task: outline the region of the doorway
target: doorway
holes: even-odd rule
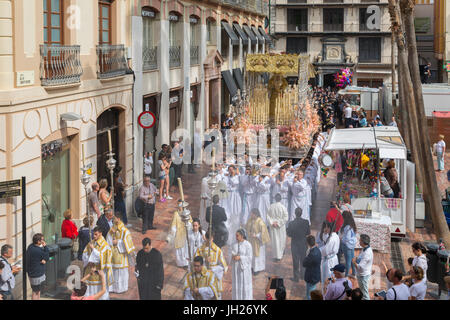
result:
[[[335,74],[325,74],[324,77],[323,88],[331,87],[329,88],[333,89],[336,86],[335,81]]]
[[[70,194],[69,190],[70,186],[70,138],[66,138],[52,141],[41,146],[42,162],[41,168],[42,186],[42,232],[47,243],[54,244],[61,235],[61,225],[64,219],[63,215],[64,211],[68,209],[70,205]]]

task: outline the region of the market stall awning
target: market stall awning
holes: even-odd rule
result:
[[[250,39],[251,40],[251,44],[254,45],[257,43],[257,39],[255,35],[252,30],[251,30],[249,26],[245,25],[243,25],[243,28],[246,33]]]
[[[259,32],[265,39],[266,43],[272,44],[272,40],[270,36],[266,33],[262,27],[258,27]]]
[[[381,126],[381,127],[338,129],[333,129],[331,132],[324,149],[328,151],[331,150],[374,149],[378,149],[380,158],[397,159],[407,159],[407,150],[398,128],[389,126]]]
[[[225,82],[231,97],[234,98],[237,94],[237,89],[238,91],[236,84],[230,71],[228,70],[221,72],[223,78]]]
[[[231,40],[231,44],[234,45],[239,45],[239,39],[228,22],[224,21],[222,21],[221,24],[225,30],[227,34]]]
[[[233,75],[237,85],[241,91],[241,93],[244,88],[243,77],[243,76],[242,72],[240,68],[235,68],[237,69],[233,69]]]
[[[265,43],[264,42],[265,40],[263,36],[259,33],[258,29],[254,26],[252,26],[252,30],[256,36],[259,42],[259,44]]]
[[[249,39],[245,32],[242,30],[241,26],[237,23],[233,23],[233,26],[239,36],[242,40],[243,41],[243,45],[248,45]]]

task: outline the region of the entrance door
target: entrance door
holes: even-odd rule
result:
[[[115,108],[111,108],[101,114],[97,121],[97,182],[104,178],[108,180],[108,185],[111,186],[111,178],[110,173],[105,162],[109,159],[108,155],[109,151],[108,130],[111,130],[112,150],[114,154],[114,159],[117,161],[116,168],[120,166],[119,134],[119,117],[122,110]]]
[[[70,166],[70,149],[69,144],[65,143],[65,140],[58,140],[42,145],[42,232],[47,243],[51,244],[55,243],[57,237],[61,237],[61,225],[64,219],[63,214],[69,207],[69,194],[70,176],[69,172]]]
[[[325,74],[324,77],[324,82],[323,87],[326,88],[328,87],[333,88],[335,87],[334,74]]]

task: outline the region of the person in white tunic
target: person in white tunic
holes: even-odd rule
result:
[[[236,238],[237,242],[234,243],[232,247],[232,300],[253,300],[252,271],[251,272],[253,254],[252,253],[252,245],[245,239],[247,239],[245,230],[239,229],[236,233]]]
[[[276,194],[280,194],[282,199],[281,198],[281,202],[287,210],[289,207],[289,182],[287,178],[286,177],[286,170],[284,169],[280,169],[279,173],[274,177],[272,179],[272,199],[276,202],[275,198]]]
[[[229,232],[232,236],[240,227],[241,223],[240,218],[242,210],[242,202],[241,197],[239,191],[239,177],[237,173],[234,165],[230,165],[228,169],[229,171],[229,175],[226,180],[227,180],[227,188],[229,193],[229,197],[227,198],[225,210],[229,219],[227,219]],[[229,246],[233,241],[233,237],[229,237],[228,242]]]
[[[129,274],[128,270],[129,264],[134,265],[136,252],[135,251],[135,247],[132,240],[131,234],[127,228],[124,225],[121,219],[122,212],[116,212],[113,221],[113,226],[109,231],[107,235],[106,240],[112,251],[112,259],[113,283],[109,289],[110,292],[121,293],[128,291],[128,284]]]
[[[202,229],[200,222],[200,220],[196,218],[194,218],[192,224],[192,230],[189,230],[188,234],[189,238],[190,258],[194,258],[198,249],[201,247],[206,240],[205,236],[206,232]]]
[[[248,240],[252,246],[253,257],[252,266],[253,271],[255,276],[261,271],[265,269],[266,244],[270,241],[270,237],[265,223],[260,216],[260,212],[257,208],[251,209],[251,215],[246,225],[245,229],[248,236]]]
[[[258,208],[261,215],[262,220],[267,224],[266,215],[271,203],[270,202],[271,179],[269,176],[261,175],[255,178],[255,189],[256,201],[252,204],[257,208]]]
[[[207,215],[206,208],[207,208],[212,205],[211,204],[211,193],[208,184],[209,177],[207,176],[202,179],[201,188],[201,198],[199,216],[201,225],[206,226],[206,213]]]
[[[321,251],[322,258],[321,265],[321,274],[322,288],[324,288],[324,285],[327,279],[331,277],[331,273],[330,269],[339,264],[337,254],[339,250],[340,243],[340,239],[338,235],[334,231],[334,224],[326,221],[321,241],[325,242],[323,246],[318,249]]]
[[[291,202],[291,208],[289,217],[289,221],[293,221],[295,218],[295,209],[298,207],[302,208],[302,218],[310,222],[310,204],[311,206],[310,188],[307,182],[304,178],[304,172],[300,169],[290,185],[292,195]]]
[[[113,276],[111,262],[112,256],[112,252],[110,247],[102,235],[102,231],[99,227],[95,227],[93,231],[93,240],[86,246],[82,257],[83,261],[83,265],[85,269],[84,274],[86,276],[91,273],[91,270],[103,270],[106,276],[106,285],[107,289],[103,296],[98,300],[109,300],[109,296],[108,287],[112,285],[113,281]],[[96,294],[102,290],[102,285],[100,276],[96,274],[90,276],[86,282],[87,288],[85,296],[91,296]]]
[[[286,224],[288,220],[288,213],[286,208],[283,204],[281,195],[279,193],[275,195],[275,203],[270,206],[267,215],[267,221],[269,225],[269,233],[270,235],[274,259],[281,260],[283,256],[286,243]]]
[[[245,226],[249,218],[250,212],[253,207],[253,200],[255,189],[255,183],[254,178],[251,174],[251,167],[247,167],[244,174],[239,177],[240,181],[241,193],[242,197],[242,205],[241,224]]]

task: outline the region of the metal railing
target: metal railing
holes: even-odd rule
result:
[[[117,45],[101,44],[103,45],[97,45],[97,75],[99,79],[106,79],[120,76],[125,75],[128,68],[126,57],[125,48],[123,44]]]
[[[181,50],[180,46],[170,46],[169,49],[169,67],[171,68],[176,67],[180,67],[181,65]]]
[[[263,1],[264,0],[212,0],[212,2],[214,2],[231,6],[243,9],[247,11],[248,11],[260,14],[268,14],[268,8]]]
[[[153,70],[158,68],[158,61],[157,59],[158,47],[144,47],[143,50],[143,70]]]
[[[287,31],[308,31],[308,25],[306,24],[287,24]]]
[[[193,65],[198,65],[199,63],[199,46],[192,46],[191,44],[190,49],[190,64]]]
[[[323,31],[344,31],[344,24],[324,24],[323,27]]]
[[[287,0],[287,3],[290,4],[300,3],[301,4],[307,3],[307,0]]]
[[[49,86],[71,84],[80,82],[80,78],[83,72],[80,57],[80,45],[64,46],[57,46],[45,44],[40,45],[40,78],[42,86]]]

